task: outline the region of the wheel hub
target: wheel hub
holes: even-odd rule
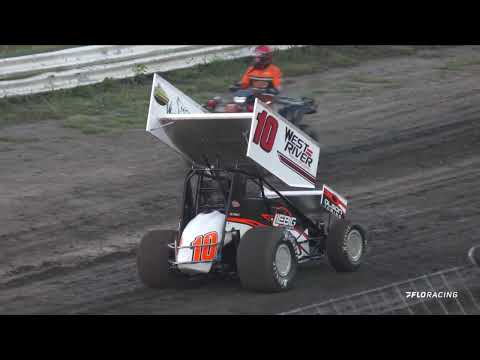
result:
[[[358,261],[362,255],[363,251],[363,238],[361,234],[358,230],[354,229],[349,232],[346,242],[346,247],[347,253],[350,259],[354,262],[358,262]]]
[[[277,248],[275,256],[275,263],[278,273],[283,277],[287,276],[289,274],[292,264],[292,258],[290,249],[287,244],[282,244]]]

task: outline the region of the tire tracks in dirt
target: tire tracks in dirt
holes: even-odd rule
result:
[[[109,239],[110,246],[122,238],[130,238],[127,247],[113,249],[111,254],[57,265],[41,267],[37,273],[21,272],[0,286],[0,313],[106,313],[230,314],[275,313],[383,285],[449,267],[465,264],[467,248],[479,242],[480,198],[477,176],[480,171],[480,95],[478,89],[478,77],[468,71],[443,74],[433,69],[450,58],[435,58],[408,61],[391,59],[318,76],[324,84],[335,83],[358,72],[375,71],[376,66],[402,80],[403,87],[355,96],[340,94],[319,97],[320,112],[305,121],[321,135],[322,151],[319,167],[319,179],[348,197],[351,216],[368,227],[373,235],[366,263],[356,274],[336,274],[326,261],[301,266],[297,287],[291,292],[271,295],[246,292],[236,279],[192,280],[188,286],[162,290],[146,289],[138,280],[135,263],[135,243],[147,228],[161,224],[160,213],[174,211],[178,197],[174,190],[181,178],[178,168],[168,177],[146,169],[136,169],[134,181],[111,182],[104,179],[84,184],[75,197],[102,195],[105,205],[90,206],[83,216],[73,211],[59,218],[58,223],[48,223],[32,232],[20,232],[16,235],[19,242],[25,241],[26,245],[18,248],[18,256],[35,249],[35,233],[39,234],[38,249],[47,246],[55,246],[64,239],[78,239],[80,244],[89,244],[88,238],[97,234]],[[297,86],[314,85],[314,79],[298,80]],[[173,159],[168,157],[154,162],[157,166],[164,166]],[[469,49],[459,48],[447,53],[469,53]],[[125,192],[125,199],[115,199],[114,192]],[[129,140],[133,143],[142,141],[140,136]],[[129,162],[136,161],[133,154]],[[149,152],[143,148],[142,155]]]

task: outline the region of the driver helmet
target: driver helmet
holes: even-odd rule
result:
[[[254,55],[254,67],[258,69],[263,69],[265,68],[272,63],[273,56],[273,52],[272,50],[269,46],[265,45],[260,45],[255,48]]]

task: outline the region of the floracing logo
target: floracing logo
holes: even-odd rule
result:
[[[457,298],[458,296],[458,292],[456,291],[420,291],[422,292],[414,291],[406,291],[406,298],[419,299],[441,298]]]
[[[308,143],[297,136],[294,131],[285,126],[285,145],[284,152],[286,152],[292,157],[302,163],[306,164],[309,168],[312,166],[313,158],[313,152]]]

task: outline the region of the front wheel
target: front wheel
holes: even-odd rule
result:
[[[284,230],[274,228],[256,228],[248,231],[241,239],[237,253],[237,267],[240,280],[243,287],[252,290],[266,292],[273,292],[290,290],[293,286],[297,270],[297,261],[294,249],[291,242],[286,239]]]
[[[367,242],[366,237],[366,231],[359,225],[350,223],[350,221],[342,219],[333,224],[327,238],[327,244],[326,248],[329,261],[335,270],[339,272],[349,272],[356,271],[360,266],[363,260],[366,250],[366,246]]]
[[[174,258],[174,250],[168,247],[168,244],[174,242],[178,232],[171,230],[155,230],[147,233],[141,240],[137,253],[137,267],[140,279],[147,286],[153,288],[164,288],[172,286],[175,280],[174,275],[170,269],[169,260]]]

